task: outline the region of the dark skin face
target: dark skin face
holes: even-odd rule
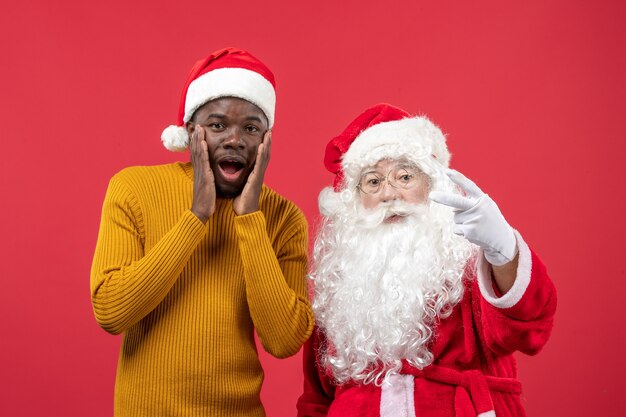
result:
[[[202,128],[204,132],[203,136],[208,148],[208,160],[214,179],[216,195],[220,198],[233,198],[240,195],[254,167],[257,156],[257,150],[263,139],[268,129],[268,122],[264,113],[255,105],[245,100],[231,97],[226,97],[213,100],[205,104],[197,110],[186,127],[191,138],[196,129]]]

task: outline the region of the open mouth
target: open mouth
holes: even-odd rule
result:
[[[243,163],[237,160],[231,159],[224,159],[218,163],[219,170],[223,178],[230,181],[233,181],[239,178],[243,171],[245,167]]]
[[[385,223],[396,223],[404,221],[406,216],[402,214],[395,214],[395,213],[385,217],[384,222]]]

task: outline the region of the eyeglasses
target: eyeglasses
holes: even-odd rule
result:
[[[419,169],[415,167],[401,165],[396,167],[388,172],[386,176],[382,176],[378,173],[374,172],[367,172],[362,175],[357,186],[360,191],[369,194],[376,194],[383,189],[386,181],[391,186],[397,189],[411,190],[420,184],[420,176],[424,174]]]

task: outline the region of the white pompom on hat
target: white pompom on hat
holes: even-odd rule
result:
[[[334,191],[338,192],[345,188],[348,179],[354,180],[353,176],[360,176],[360,172],[366,167],[374,164],[383,159],[407,158],[423,164],[436,164],[443,167],[449,167],[450,155],[446,145],[446,139],[440,129],[424,116],[411,116],[406,111],[385,103],[380,103],[367,109],[351,122],[343,132],[331,140],[327,145],[324,162],[327,169],[335,175],[334,184]]]
[[[267,117],[270,129],[274,123],[276,97],[274,76],[267,66],[246,51],[240,49],[229,47],[214,52],[207,57],[197,62],[191,70],[181,94],[178,113],[177,124],[168,126],[162,133],[161,138],[164,145],[168,150],[180,152],[187,150],[189,138],[185,125],[191,118],[196,110],[209,101],[223,97],[237,97],[250,102],[260,108]]]

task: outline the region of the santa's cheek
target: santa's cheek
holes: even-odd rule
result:
[[[361,193],[361,201],[364,208],[369,209],[373,209],[375,208],[379,205],[380,201],[378,198],[372,195]]]

